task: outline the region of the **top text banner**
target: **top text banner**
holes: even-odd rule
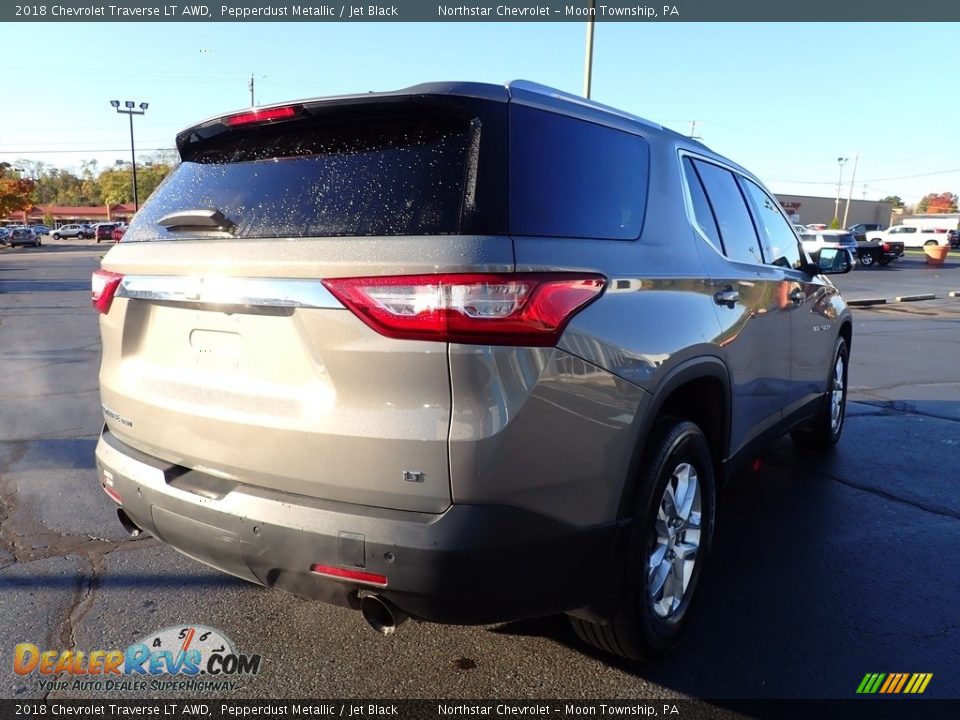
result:
[[[642,4],[629,0],[596,0],[592,9],[588,0],[503,0],[499,2],[445,2],[441,0],[394,0],[390,2],[273,2],[266,0],[233,0],[227,3],[188,4],[184,3],[163,4],[152,0],[115,0],[114,4],[79,0],[62,0],[58,2],[37,2],[26,4],[4,4],[0,8],[0,22],[319,22],[365,22],[369,21],[418,22],[480,22],[485,21],[582,22],[592,17],[598,22],[875,22],[960,21],[960,2],[952,0],[864,0],[857,2],[840,2],[829,0],[675,0],[669,4]]]

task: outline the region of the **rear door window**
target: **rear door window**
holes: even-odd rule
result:
[[[683,160],[683,169],[686,182],[691,198],[696,223],[703,234],[716,249],[722,253],[723,249],[714,215],[700,180],[690,158],[686,157]]]
[[[703,183],[717,222],[726,256],[732,260],[751,263],[763,263],[763,257],[760,249],[759,240],[744,198],[733,174],[729,171],[711,163],[695,160],[694,164]]]

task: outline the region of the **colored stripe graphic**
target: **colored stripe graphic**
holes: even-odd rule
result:
[[[866,673],[857,688],[856,694],[923,694],[933,677],[933,673]]]

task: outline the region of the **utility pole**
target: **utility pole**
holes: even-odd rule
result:
[[[849,210],[852,196],[854,183],[859,157],[859,149],[855,156],[851,177],[848,195],[843,220],[842,227],[847,228],[847,223]]]
[[[254,75],[252,72],[248,83],[248,87],[250,95],[250,106],[253,107],[255,106],[255,82]]]
[[[589,0],[588,7],[589,14],[587,23],[584,76],[584,97],[589,100],[591,96],[594,29],[595,0]]]
[[[843,166],[848,160],[848,158],[842,157],[838,157],[837,160],[839,167],[839,175],[835,205],[834,219],[839,223],[839,207],[842,183],[842,178]]]

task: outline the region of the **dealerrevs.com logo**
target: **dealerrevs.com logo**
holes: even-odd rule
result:
[[[233,690],[238,676],[256,675],[259,671],[261,656],[238,653],[230,639],[216,629],[199,625],[168,627],[146,636],[123,650],[42,650],[33,643],[19,643],[14,651],[14,673],[23,676],[36,674],[42,690],[133,691],[177,690],[194,691],[207,690],[220,692]]]

